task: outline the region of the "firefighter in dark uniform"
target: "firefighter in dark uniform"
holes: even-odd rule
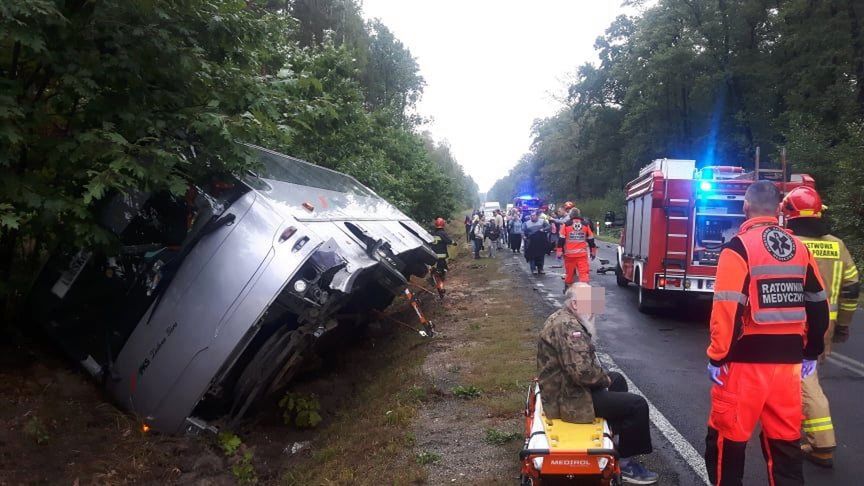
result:
[[[708,475],[712,484],[740,486],[743,480],[746,445],[757,423],[762,422],[761,444],[767,465],[770,484],[778,486],[803,485],[802,451],[799,444],[801,420],[801,380],[815,372],[817,358],[822,353],[829,317],[828,302],[816,261],[803,243],[779,226],[777,216],[781,194],[772,182],[758,180],[745,193],[744,211],[747,217],[738,234],[725,245],[719,257],[710,325],[710,344],[707,351],[709,377],[713,381],[705,456]]]
[[[448,264],[447,262],[449,257],[448,250],[449,245],[456,245],[449,236],[445,230],[446,221],[440,217],[435,220],[434,226],[436,226],[432,232],[433,240],[431,247],[436,254],[437,259],[436,268],[441,276],[444,277],[448,269]]]
[[[841,343],[847,341],[853,315],[856,310],[860,287],[858,270],[848,250],[842,240],[830,234],[821,216],[825,208],[817,191],[811,187],[801,186],[790,191],[783,200],[782,210],[786,225],[811,251],[819,267],[820,274],[825,284],[829,307],[829,326],[825,338],[825,350],[819,360],[830,355],[832,343]],[[815,464],[825,467],[833,467],[833,453],[836,443],[829,403],[821,387],[817,372],[802,381],[803,417],[802,427],[805,437],[802,450],[806,458]]]

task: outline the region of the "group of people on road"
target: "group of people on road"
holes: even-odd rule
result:
[[[723,246],[718,262],[710,324],[710,343],[707,350],[709,379],[713,382],[705,454],[707,473],[712,486],[743,485],[746,445],[757,424],[761,422],[761,444],[771,486],[804,485],[803,458],[823,467],[833,467],[833,454],[836,444],[828,400],[819,384],[817,366],[831,350],[831,343],[846,342],[860,291],[859,273],[843,242],[830,234],[821,217],[824,207],[817,191],[804,185],[783,196],[774,182],[757,181],[747,189],[743,206],[746,219],[738,234]],[[660,478],[632,458],[652,451],[647,403],[643,397],[629,393],[622,375],[605,371],[597,359],[593,339],[598,332],[592,318],[598,313],[595,297],[583,297],[596,289],[581,281],[565,291],[565,305],[546,320],[538,342],[538,369],[547,418],[585,423],[599,416],[607,419],[617,437],[623,482],[633,484],[653,484]],[[587,241],[589,234],[572,223],[560,233],[566,241]],[[582,262],[573,262],[579,275]],[[782,213],[785,226],[777,218]]]
[[[589,259],[593,260],[596,256],[596,246],[590,221],[583,218],[581,212],[573,203],[568,201],[559,206],[556,211],[542,210],[529,211],[526,215],[518,208],[511,208],[505,217],[500,210],[494,210],[493,216],[487,219],[479,209],[465,218],[466,240],[473,245],[474,259],[481,258],[481,251],[488,246],[488,257],[493,257],[505,239],[512,253],[523,253],[532,273],[536,275],[544,275],[545,256],[555,251],[558,258],[564,260],[565,278],[565,292],[578,275],[579,281],[589,282]]]
[[[488,218],[481,210],[475,210],[472,215],[465,217],[465,223],[466,238],[467,242],[472,245],[474,258],[477,259],[481,258],[481,251],[486,250],[490,259],[495,256],[496,251],[499,251],[504,243],[503,236],[505,233],[505,220],[500,211],[496,209]]]

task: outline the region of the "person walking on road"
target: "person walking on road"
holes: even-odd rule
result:
[[[471,216],[467,215],[466,214],[464,222],[466,238],[466,242],[470,244],[472,239],[471,236],[471,232],[472,220]]]
[[[470,229],[470,234],[472,239],[473,247],[474,259],[480,259],[480,251],[482,247],[485,236],[485,226],[480,215],[474,215]]]
[[[780,486],[803,485],[803,459],[800,445],[801,407],[801,381],[814,373],[818,357],[824,350],[824,336],[828,326],[829,312],[825,289],[815,260],[806,246],[778,225],[777,214],[780,202],[780,192],[772,182],[759,181],[752,184],[745,193],[744,212],[747,218],[736,235],[721,250],[717,267],[713,305],[710,320],[710,344],[707,350],[709,378],[713,381],[705,455],[707,473],[712,484],[721,486],[742,485],[746,445],[758,421],[762,425],[761,443],[768,470],[769,484]]]
[[[522,224],[516,211],[512,209],[507,222],[508,227],[509,247],[513,253],[518,253],[521,251],[522,239]]]
[[[522,233],[525,241],[524,256],[529,265],[532,274],[542,275],[546,274],[543,270],[546,251],[547,239],[546,235],[548,231],[549,224],[546,220],[540,219],[540,211],[536,211],[531,214],[529,219],[522,224]]]
[[[496,249],[500,251],[502,243],[506,245],[506,243],[503,243],[506,233],[504,225],[505,224],[503,215],[500,209],[494,210],[494,222],[498,230],[498,237],[496,241]]]
[[[652,449],[648,403],[644,397],[628,392],[626,381],[620,373],[604,371],[596,357],[593,339],[597,336],[593,318],[603,311],[603,301],[594,295],[604,289],[578,283],[567,292],[563,308],[548,317],[539,336],[537,359],[539,383],[543,399],[543,407],[547,418],[577,423],[591,423],[596,416],[608,419],[611,430],[618,436],[618,451],[621,457],[622,481],[632,484],[655,484],[659,479],[657,474],[647,469],[633,458],[638,455],[651,453]]]
[[[500,235],[501,231],[497,223],[496,218],[492,217],[485,225],[485,238],[489,239],[488,250],[489,258],[494,258],[496,250],[499,249],[500,241]]]
[[[589,254],[592,261],[596,258],[597,249],[594,239],[594,235],[589,225],[584,224],[579,208],[572,208],[569,214],[569,221],[562,225],[559,233],[557,253],[557,257],[564,260],[565,277],[564,286],[564,292],[574,281],[574,275],[578,272],[579,280],[587,283],[590,279],[590,273]]]
[[[819,193],[811,187],[802,186],[789,191],[780,207],[788,227],[810,250],[815,258],[821,276],[826,285],[826,290],[829,307],[829,324],[825,339],[825,350],[820,357],[820,362],[831,353],[831,343],[841,343],[847,341],[853,315],[856,310],[860,287],[858,270],[843,241],[829,233],[827,226],[821,218],[824,207]],[[803,456],[818,466],[833,467],[833,451],[837,447],[829,403],[819,382],[818,373],[814,372],[802,381],[802,394],[804,419],[802,425],[805,436],[802,446]]]
[[[448,246],[457,244],[449,237],[445,229],[446,221],[440,217],[435,220],[434,226],[436,226],[432,232],[433,240],[431,246],[436,255],[436,268],[443,279],[448,269],[448,261],[449,255],[448,250]]]

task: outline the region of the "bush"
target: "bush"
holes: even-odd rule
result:
[[[320,404],[314,394],[287,393],[279,402],[279,407],[283,409],[283,420],[286,425],[293,425],[300,429],[310,428],[314,428],[323,420],[319,413],[320,409]]]
[[[217,439],[218,444],[231,464],[231,472],[238,484],[243,485],[253,485],[258,483],[258,480],[253,463],[254,455],[252,451],[243,444],[241,439],[234,433],[225,431],[218,434]]]
[[[452,389],[453,394],[457,397],[468,400],[478,398],[482,393],[481,389],[473,385],[466,386],[458,385]]]
[[[623,190],[611,189],[601,198],[573,201],[581,211],[584,218],[591,219],[593,222],[603,224],[606,213],[611,211],[615,213],[618,219],[622,219],[624,215],[625,205],[625,199]]]
[[[521,440],[523,437],[520,432],[515,432],[509,433],[500,431],[496,429],[488,428],[485,431],[484,443],[485,442],[492,445],[502,445],[515,440]]]
[[[38,444],[42,444],[46,442],[50,439],[47,429],[43,422],[37,416],[31,416],[24,425],[23,430],[24,434],[33,440]]]
[[[417,463],[423,465],[427,465],[437,463],[443,458],[440,454],[432,452],[423,451],[417,454],[416,459]]]

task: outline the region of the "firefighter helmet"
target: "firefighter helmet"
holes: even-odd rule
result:
[[[781,204],[781,210],[785,219],[793,219],[803,217],[809,217],[820,218],[823,212],[827,207],[822,204],[822,200],[818,192],[810,186],[800,186],[789,192],[784,198]]]
[[[438,219],[437,217],[434,223],[435,228],[444,228],[446,224],[446,222],[443,218],[439,217]]]

